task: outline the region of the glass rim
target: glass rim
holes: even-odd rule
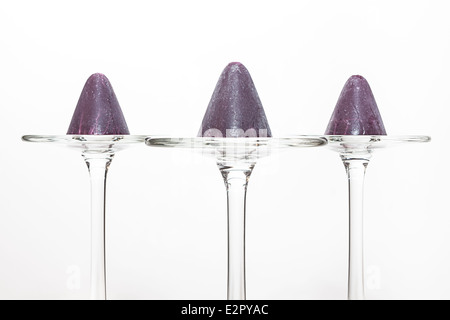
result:
[[[394,135],[390,136],[386,135],[329,135],[325,136],[328,142],[327,147],[342,154],[364,154],[371,153],[372,150],[385,148],[413,143],[425,143],[431,141],[431,137],[423,135]]]
[[[145,138],[149,135],[23,135],[22,140],[27,142],[44,143],[55,143],[80,145],[95,144],[101,144],[105,143],[110,144],[128,144],[144,142]]]
[[[348,142],[363,143],[365,142],[370,143],[375,143],[379,142],[386,143],[393,143],[422,142],[430,142],[432,137],[425,135],[323,135],[327,140],[329,144],[336,143]]]
[[[230,138],[224,137],[183,137],[161,136],[151,136],[146,138],[145,141],[146,145],[152,147],[173,147],[199,149],[236,148],[245,148],[252,147],[257,148],[261,147],[274,148],[301,147],[316,147],[326,145],[327,141],[324,136],[298,135],[297,136],[275,137],[234,137]]]

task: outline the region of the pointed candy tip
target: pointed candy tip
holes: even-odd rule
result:
[[[230,62],[226,67],[226,68],[233,67],[241,67],[245,68],[245,66],[240,62]]]
[[[233,72],[240,71],[238,72],[244,71],[247,73],[248,73],[248,69],[240,62],[230,62],[224,69],[222,73],[223,74],[227,73],[228,72],[235,73]]]
[[[93,73],[89,78],[103,77],[106,78],[106,76],[102,73]]]
[[[248,71],[242,63],[238,62],[231,62],[224,69],[218,81],[202,122],[198,135],[199,136],[234,137],[271,137],[271,132],[261,102],[251,77]]]
[[[82,91],[72,118],[67,134],[96,135],[128,135],[129,131],[127,125],[113,89],[107,77],[101,73],[93,73],[87,80]]]
[[[364,84],[368,85],[368,82],[363,76],[359,75],[353,75],[349,77],[345,85],[354,84]]]
[[[339,97],[325,133],[327,135],[386,135],[386,133],[383,122],[370,86],[365,78],[360,75],[353,75],[348,79],[343,88]]]
[[[366,80],[363,76],[359,75],[353,75],[348,79],[355,79]]]
[[[90,75],[88,79],[86,80],[86,84],[94,82],[101,82],[105,83],[110,84],[110,82],[108,78],[102,73],[95,73],[91,75]]]

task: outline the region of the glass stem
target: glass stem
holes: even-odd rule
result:
[[[246,195],[248,180],[253,169],[253,165],[243,168],[239,168],[219,165],[220,170],[224,179],[227,192],[227,206],[228,228],[228,266],[227,289],[227,300],[246,300],[245,265],[245,224],[246,202]]]
[[[105,234],[105,212],[106,178],[109,166],[113,157],[113,153],[100,153],[96,154],[84,153],[83,156],[87,164],[90,176],[91,192],[91,275],[90,300],[106,300],[106,267]]]
[[[363,158],[343,158],[344,163],[348,177],[349,197],[349,257],[348,290],[348,300],[365,300],[364,283],[364,273],[363,230],[363,207],[364,185],[365,171],[369,161],[368,156]]]

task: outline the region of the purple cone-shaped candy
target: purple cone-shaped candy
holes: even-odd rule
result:
[[[216,86],[203,119],[201,127],[197,136],[210,137],[271,137],[271,133],[263,107],[251,77],[244,65],[238,62],[232,62],[226,66],[221,75]]]
[[[386,135],[386,133],[383,122],[371,89],[366,79],[359,75],[353,75],[348,79],[343,88],[332,115],[325,133],[327,135]]]
[[[129,131],[124,117],[113,89],[107,77],[99,72],[90,76],[86,82],[79,99],[70,124],[67,134],[94,135],[128,135]]]

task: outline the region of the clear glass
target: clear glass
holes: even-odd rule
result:
[[[349,214],[349,253],[348,276],[348,300],[364,300],[365,296],[364,281],[365,277],[364,268],[363,223],[364,217],[363,212],[364,186],[365,172],[371,158],[373,150],[412,142],[428,142],[432,139],[427,136],[353,136],[326,136],[329,148],[339,153],[346,169],[348,180]]]
[[[111,150],[115,152],[123,149],[133,144],[139,143],[143,143],[147,136],[143,135],[23,135],[22,140],[27,142],[42,143],[53,143],[62,145],[77,149],[82,151],[97,152],[99,153]]]
[[[258,159],[269,155],[278,150],[296,147],[315,147],[325,145],[326,141],[323,137],[311,136],[297,136],[282,138],[177,138],[163,137],[146,139],[146,144],[153,147],[171,147],[190,148],[198,151],[206,155],[214,157],[224,180],[227,193],[228,252],[227,293],[227,300],[246,300],[245,244],[246,210],[246,195],[249,178]]]
[[[349,212],[349,249],[348,300],[363,300],[365,296],[364,289],[364,275],[363,242],[363,205],[364,185],[365,171],[369,161],[369,157],[358,159],[343,159],[348,178]]]
[[[105,224],[106,214],[105,210],[106,194],[106,179],[108,170],[112,160],[116,152],[123,149],[130,144],[143,143],[146,136],[136,136],[126,135],[122,136],[78,135],[53,136],[47,135],[27,135],[22,137],[22,140],[29,142],[48,143],[55,143],[65,145],[80,150],[89,170],[91,193],[91,270],[90,299],[95,300],[106,300],[107,296],[106,283],[106,235]]]
[[[246,205],[246,196],[248,181],[254,166],[254,164],[240,168],[234,166],[228,167],[219,163],[219,169],[223,177],[225,183],[227,194],[228,248],[227,300],[246,300],[245,261],[245,237]]]
[[[83,154],[89,171],[91,187],[91,299],[96,300],[106,300],[106,261],[105,220],[106,178],[109,166],[114,155],[109,153],[99,154],[88,154]]]

